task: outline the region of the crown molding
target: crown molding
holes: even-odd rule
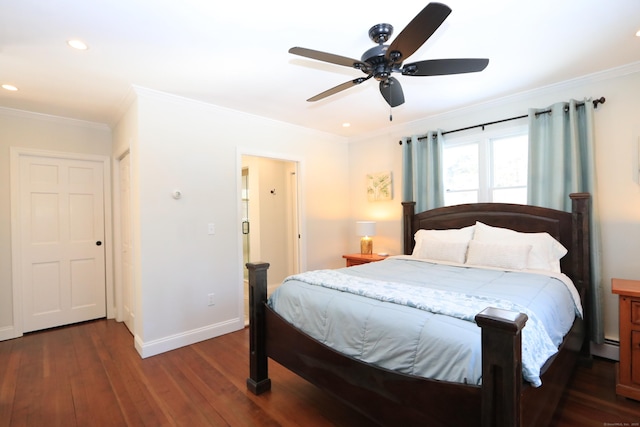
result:
[[[111,127],[115,128],[117,125],[137,99],[137,95],[136,93],[135,86],[130,86],[129,88],[120,101],[117,105],[115,112],[111,115],[110,122]]]
[[[112,131],[108,124],[87,121],[76,119],[52,115],[4,107],[0,107],[0,116],[26,119],[51,122],[67,126],[72,126],[105,131],[103,130]]]

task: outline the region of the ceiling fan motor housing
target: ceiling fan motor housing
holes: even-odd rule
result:
[[[392,69],[392,65],[385,56],[389,46],[380,44],[368,50],[362,55],[361,60],[364,63],[369,66],[364,68],[361,70],[367,74],[372,73],[374,78],[379,81],[386,80],[391,75]]]

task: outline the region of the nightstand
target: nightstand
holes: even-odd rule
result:
[[[383,260],[387,258],[387,256],[383,256],[376,254],[369,255],[365,255],[358,253],[354,254],[350,254],[342,256],[346,259],[346,266],[349,267]]]
[[[640,280],[612,279],[612,292],[619,295],[619,323],[620,345],[620,360],[617,371],[616,388],[616,394],[640,401]]]

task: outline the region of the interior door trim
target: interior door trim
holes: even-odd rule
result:
[[[20,193],[20,158],[25,157],[33,157],[91,161],[103,163],[104,227],[106,242],[112,241],[112,228],[111,179],[111,164],[110,157],[90,154],[51,151],[14,147],[10,147],[11,239],[13,312],[13,325],[0,329],[0,340],[16,338],[23,335],[22,289],[21,266],[21,256],[19,219],[21,214],[19,205]],[[107,243],[108,250],[105,250],[105,282],[106,286],[107,318],[114,318],[115,305],[113,278],[113,256],[111,246]]]

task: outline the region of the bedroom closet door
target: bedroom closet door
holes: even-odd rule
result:
[[[14,277],[19,281],[22,292],[23,333],[98,318],[106,317],[106,303],[104,207],[104,163],[100,161],[45,156],[21,155],[19,159],[18,185],[19,249],[19,272]]]

